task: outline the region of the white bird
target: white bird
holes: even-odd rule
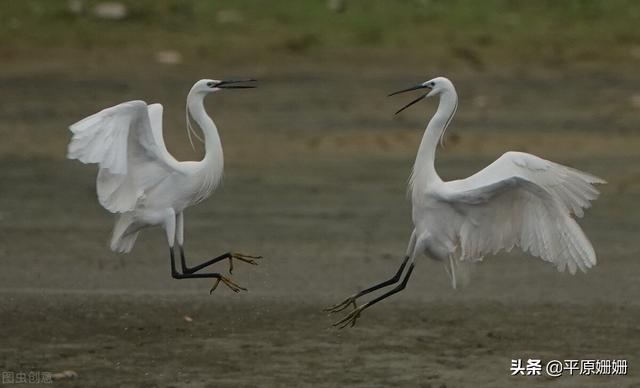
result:
[[[228,80],[224,81],[204,79],[195,83],[189,92],[186,103],[187,132],[191,141],[191,133],[198,137],[191,124],[190,117],[196,122],[204,135],[205,155],[201,161],[177,161],[168,151],[163,140],[162,125],[163,106],[157,103],[148,105],[143,101],[130,101],[105,109],[70,126],[72,134],[67,157],[86,163],[98,163],[97,190],[99,202],[106,210],[118,214],[110,245],[113,251],[126,254],[132,250],[139,232],[145,228],[158,225],[164,228],[170,250],[171,274],[175,279],[196,278],[215,278],[214,290],[221,281],[235,292],[245,289],[219,273],[196,273],[209,265],[228,259],[231,273],[234,258],[255,265],[260,256],[251,256],[229,252],[192,267],[187,266],[184,251],[184,212],[186,208],[204,200],[216,189],[223,175],[223,153],[221,140],[214,122],[207,114],[204,107],[204,99],[208,94],[225,89],[255,87],[241,84],[254,80]],[[181,256],[181,273],[176,270],[174,254],[174,244],[177,240]]]
[[[396,112],[396,114],[426,97],[439,96],[438,109],[425,130],[409,182],[409,192],[412,203],[413,228],[406,255],[396,274],[390,279],[366,289],[327,309],[331,312],[341,311],[352,305],[355,309],[333,325],[343,327],[355,324],[362,311],[383,299],[404,289],[413,270],[416,256],[423,254],[444,264],[456,289],[456,269],[459,264],[482,260],[484,256],[504,250],[509,251],[515,246],[532,255],[555,264],[560,272],[568,269],[572,275],[578,269],[585,271],[596,264],[596,255],[591,243],[572,216],[583,217],[583,208],[587,208],[600,192],[592,185],[607,183],[598,177],[523,152],[507,152],[487,167],[466,179],[447,181],[441,179],[434,167],[435,151],[456,111],[458,98],[454,86],[447,78],[439,77],[392,94],[422,89],[427,91]],[[355,300],[361,296],[399,282],[400,284],[388,292],[358,307]]]

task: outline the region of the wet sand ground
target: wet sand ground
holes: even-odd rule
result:
[[[225,184],[212,198],[186,213],[187,254],[193,262],[229,250],[265,255],[260,267],[237,264],[233,279],[249,288],[249,293],[235,294],[222,288],[209,296],[210,281],[178,281],[170,279],[166,246],[160,229],[144,231],[131,255],[117,256],[106,249],[112,220],[97,203],[94,190],[95,168],[63,159],[68,135],[64,126],[103,107],[135,96],[166,102],[170,147],[179,156],[190,155],[182,130],[182,96],[171,93],[186,88],[190,81],[176,76],[122,82],[117,76],[76,78],[51,73],[4,76],[0,123],[7,136],[0,159],[0,254],[1,370],[77,371],[77,379],[55,384],[82,387],[238,387],[343,386],[366,387],[510,387],[514,386],[619,387],[639,386],[640,286],[638,282],[637,198],[640,192],[637,146],[640,142],[630,101],[637,80],[611,75],[618,83],[604,94],[614,97],[602,110],[584,94],[594,85],[577,77],[558,89],[551,80],[541,77],[550,97],[542,102],[541,114],[531,115],[527,104],[543,96],[538,89],[519,95],[530,80],[461,76],[460,117],[454,122],[446,149],[439,152],[438,168],[449,179],[473,173],[508,149],[522,149],[602,176],[610,182],[581,223],[597,250],[599,265],[586,275],[558,274],[551,265],[515,252],[489,258],[475,269],[470,286],[452,291],[440,265],[421,258],[407,290],[365,312],[355,329],[336,331],[322,308],[395,272],[412,227],[405,186],[427,109],[433,109],[434,100],[393,121],[389,114],[403,102],[375,97],[410,82],[411,76],[364,75],[364,89],[349,77],[332,74],[318,80],[308,75],[272,77],[272,88],[284,87],[284,93],[217,96],[209,104],[222,132],[226,161]],[[628,359],[629,377],[509,377],[511,358],[570,359]],[[47,92],[38,87],[45,78],[58,87],[69,81],[74,86]],[[466,85],[485,85],[486,95]],[[293,110],[291,104],[304,98],[306,103]],[[329,90],[346,91],[335,99]],[[571,89],[577,99],[566,99]],[[616,130],[604,131],[608,123]]]
[[[176,387],[237,387],[336,386],[377,387],[542,386],[553,380],[554,386],[610,387],[631,386],[638,383],[638,375],[610,377],[562,377],[554,380],[547,377],[509,377],[510,358],[570,359],[576,357],[623,358],[635,361],[639,308],[598,304],[584,306],[544,303],[515,305],[491,302],[460,302],[453,304],[395,301],[368,312],[357,329],[337,331],[328,328],[328,320],[315,303],[280,300],[239,300],[228,295],[211,298],[195,295],[113,295],[56,293],[45,296],[25,295],[8,296],[3,327],[7,340],[2,350],[3,370],[74,370],[79,374],[77,380],[64,382],[65,386]]]

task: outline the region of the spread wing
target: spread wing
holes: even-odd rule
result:
[[[84,163],[97,163],[99,168],[97,183],[97,193],[101,205],[111,212],[126,212],[134,209],[138,200],[144,197],[146,192],[159,183],[172,173],[181,172],[181,166],[167,151],[162,136],[162,108],[160,104],[147,105],[144,101],[129,101],[101,111],[70,126],[73,135],[68,148],[68,158],[77,159]]]
[[[561,272],[567,267],[573,275],[578,267],[582,272],[596,264],[596,256],[592,245],[571,215],[583,216],[583,210],[600,194],[593,184],[606,182],[595,176],[524,153],[509,152],[481,171],[466,179],[447,183],[451,190],[445,199],[462,215],[459,233],[461,259],[477,260],[490,253],[496,253],[503,249],[509,250],[516,246],[533,255],[555,264]]]

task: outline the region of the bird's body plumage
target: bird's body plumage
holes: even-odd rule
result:
[[[415,163],[409,186],[413,208],[412,214],[417,238],[416,245],[422,248],[429,257],[449,264],[453,261],[480,260],[486,255],[513,248],[517,246],[533,255],[555,264],[560,271],[568,268],[572,275],[578,269],[585,270],[596,264],[596,256],[593,247],[571,215],[582,217],[583,212],[598,195],[598,191],[592,184],[605,182],[592,175],[523,152],[508,152],[479,172],[465,179],[444,182],[434,169],[435,150],[457,107],[457,97],[454,86],[446,79],[439,79],[442,88],[438,110],[426,129]]]
[[[457,268],[481,260],[487,255],[515,247],[556,265],[561,272],[568,268],[572,275],[578,269],[585,271],[596,264],[596,254],[590,242],[573,217],[582,217],[583,211],[600,194],[593,185],[606,182],[598,177],[522,152],[507,152],[484,169],[466,179],[443,181],[436,171],[434,165],[436,149],[456,111],[458,99],[455,88],[449,80],[442,76],[392,94],[428,89],[425,93],[398,110],[396,114],[426,97],[439,96],[438,109],[428,124],[422,139],[409,181],[409,195],[411,199],[414,229],[411,234],[405,258],[394,277],[357,293],[338,304],[331,307],[327,311],[338,312],[353,304],[354,310],[334,325],[341,326],[354,325],[361,312],[372,305],[404,289],[413,270],[416,257],[423,255],[443,263],[455,289],[458,283]],[[398,284],[394,289],[360,306],[355,303],[358,298],[386,286]]]
[[[147,105],[144,101],[129,101],[101,111],[71,126],[73,137],[68,156],[86,163],[97,163],[99,167],[97,182],[98,198],[103,207],[113,213],[119,213],[111,243],[112,250],[123,253],[129,252],[133,246],[137,232],[144,227],[164,224],[168,214],[177,214],[208,197],[220,182],[223,168],[222,149],[216,127],[204,111],[203,102],[204,95],[190,94],[187,106],[193,118],[204,131],[206,154],[202,161],[177,161],[168,151],[164,143],[162,129],[162,104]]]
[[[192,131],[191,118],[198,125],[204,135],[205,155],[201,161],[177,161],[168,151],[164,143],[162,123],[163,107],[159,104],[148,105],[143,101],[130,101],[105,109],[70,126],[73,136],[68,148],[68,157],[86,163],[98,163],[97,192],[100,204],[109,211],[117,215],[110,246],[113,251],[126,254],[133,248],[139,231],[147,227],[161,225],[165,230],[170,252],[172,276],[177,279],[196,278],[217,278],[213,290],[221,280],[234,291],[244,289],[218,273],[195,273],[219,261],[237,259],[254,265],[259,257],[229,252],[193,267],[187,267],[183,248],[184,236],[184,213],[185,209],[204,200],[216,189],[223,175],[223,154],[221,140],[214,122],[207,114],[204,107],[204,99],[206,95],[224,88],[249,88],[254,86],[236,84],[254,80],[220,81],[204,79],[195,83],[188,94],[186,106],[187,126],[190,136]],[[175,271],[174,244],[177,240],[180,249],[182,273]]]

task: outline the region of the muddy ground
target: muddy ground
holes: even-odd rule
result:
[[[11,64],[0,76],[0,178],[0,322],[1,328],[0,369],[4,371],[76,371],[77,378],[54,383],[71,387],[390,387],[511,387],[515,386],[612,387],[640,386],[638,253],[637,221],[640,181],[637,166],[640,161],[639,77],[635,74],[546,72],[509,74],[461,71],[450,76],[459,87],[460,107],[437,164],[442,176],[451,179],[473,173],[508,149],[525,150],[602,176],[610,183],[581,223],[597,250],[599,264],[587,274],[565,275],[546,263],[515,252],[488,258],[475,269],[470,286],[454,292],[439,264],[420,258],[407,290],[365,312],[355,329],[335,330],[322,308],[395,272],[412,227],[405,186],[426,118],[435,108],[436,101],[425,102],[395,120],[391,114],[409,98],[387,99],[384,94],[430,77],[434,70],[392,68],[320,70],[312,65],[297,70],[249,65],[208,74],[203,66],[130,70],[124,65],[60,67],[54,59],[49,64]],[[164,102],[169,148],[182,159],[198,157],[189,148],[184,131],[183,100],[192,82],[199,77],[251,75],[263,80],[258,90],[216,95],[206,102],[220,129],[225,147],[226,168],[224,185],[213,197],[186,213],[187,254],[193,262],[230,250],[264,255],[259,267],[237,264],[233,278],[250,292],[235,294],[222,287],[210,296],[208,280],[176,281],[169,276],[167,248],[160,229],[144,231],[131,255],[118,256],[107,249],[112,219],[95,201],[95,168],[64,159],[68,124],[104,107],[135,97]],[[629,376],[509,377],[512,358],[569,359],[628,359]]]

